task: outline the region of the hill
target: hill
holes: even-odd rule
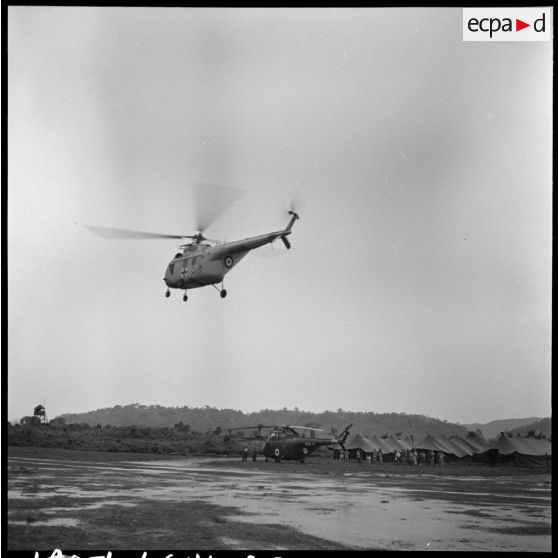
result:
[[[550,419],[541,419],[540,417],[531,417],[533,418],[507,419],[496,420],[485,424],[477,423],[463,425],[469,430],[472,431],[480,430],[485,438],[490,439],[494,438],[500,434],[500,432],[508,432],[517,430],[545,420],[548,420],[550,426]]]
[[[409,435],[409,422],[411,422],[412,432],[415,441],[423,438],[428,434],[449,436],[455,433],[466,437],[468,430],[465,426],[421,415],[411,415],[400,413],[353,412],[342,410],[313,413],[296,409],[266,410],[246,414],[238,410],[217,408],[206,406],[202,408],[180,407],[165,407],[157,405],[141,405],[137,403],[129,405],[107,408],[76,414],[64,414],[59,417],[67,423],[83,423],[92,426],[112,426],[116,427],[137,426],[157,428],[172,427],[178,424],[183,424],[193,431],[207,433],[219,429],[226,433],[227,429],[249,427],[256,429],[258,425],[294,425],[321,428],[328,433],[340,431],[349,424],[353,424],[351,432],[369,436],[387,434],[406,437]]]

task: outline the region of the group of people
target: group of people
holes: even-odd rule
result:
[[[435,451],[431,450],[425,451],[414,449],[397,450],[394,455],[394,464],[400,464],[418,466],[425,465],[436,466],[434,465],[444,466],[444,453],[440,450]],[[384,463],[384,455],[381,449],[375,449],[371,452],[364,454],[366,462],[370,464],[375,463]],[[355,453],[356,460],[360,463],[363,458],[363,452],[358,448]],[[348,455],[347,451],[341,451],[339,457],[340,461],[348,461]]]
[[[383,463],[383,453],[381,449],[377,450],[375,448],[372,453],[367,454],[365,458],[367,462],[372,463]],[[339,461],[348,461],[348,454],[347,450],[343,449],[339,454]],[[363,457],[360,449],[357,449],[355,456],[359,463],[362,461]]]
[[[248,461],[249,451],[248,447],[245,447],[242,452],[242,462],[246,462]],[[252,460],[254,463],[257,459],[257,449],[254,447],[252,450]]]
[[[431,449],[428,452],[419,450],[418,452],[414,447],[412,450],[410,449],[395,452],[395,463],[413,465],[425,465],[427,464],[432,466],[437,465],[444,466],[444,453],[440,450],[435,451]]]
[[[380,464],[384,462],[382,449],[381,448],[377,450],[375,449],[370,453],[366,454],[366,459],[369,464],[374,463],[378,463]],[[358,460],[358,455],[360,452],[360,450],[357,450],[357,458]]]

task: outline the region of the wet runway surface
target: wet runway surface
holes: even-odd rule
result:
[[[32,499],[38,509],[49,518],[33,525],[77,526],[79,509],[96,509],[112,506],[127,508],[149,505],[153,501],[191,502],[203,501],[226,508],[228,520],[262,524],[279,524],[293,527],[304,533],[361,549],[446,550],[551,551],[551,500],[549,475],[452,476],[449,466],[444,474],[394,474],[377,472],[367,464],[310,463],[246,464],[231,460],[183,459],[153,461],[103,461],[101,457],[93,462],[9,456],[8,469],[19,474],[8,475],[8,527],[20,525],[22,520],[11,512],[10,503]],[[70,506],[52,505],[54,496],[70,499]]]

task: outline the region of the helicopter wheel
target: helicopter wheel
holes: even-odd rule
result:
[[[165,293],[165,297],[168,297],[166,298],[170,297],[170,290],[167,290]]]
[[[188,299],[188,297],[186,293],[183,295],[183,300],[185,303]]]
[[[227,294],[227,291],[224,289],[223,288],[220,292],[220,294],[221,298],[225,298]]]

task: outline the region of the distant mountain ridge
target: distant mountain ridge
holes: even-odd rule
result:
[[[173,427],[180,423],[187,425],[191,430],[204,433],[219,429],[224,432],[231,428],[239,428],[256,429],[258,425],[274,426],[279,425],[296,425],[323,429],[328,436],[333,430],[340,431],[348,425],[352,424],[351,433],[370,436],[386,434],[405,438],[412,435],[415,443],[430,434],[436,436],[457,434],[465,437],[469,431],[465,426],[421,415],[412,415],[401,413],[354,412],[342,410],[313,413],[296,409],[266,410],[246,414],[239,410],[227,409],[219,409],[207,406],[201,408],[179,407],[148,406],[137,404],[118,406],[83,413],[65,414],[58,416],[67,423],[85,423],[91,426],[122,426]]]
[[[258,425],[296,425],[320,428],[329,433],[333,430],[339,431],[349,424],[354,424],[350,432],[368,436],[387,434],[399,437],[409,437],[411,433],[416,443],[429,434],[449,436],[456,434],[465,437],[468,432],[479,430],[486,440],[494,439],[502,432],[511,432],[525,435],[531,431],[545,434],[546,438],[551,438],[551,419],[536,417],[513,419],[502,419],[484,423],[459,424],[421,415],[411,415],[403,413],[352,412],[341,409],[316,413],[294,409],[269,410],[265,409],[258,412],[246,413],[231,409],[218,409],[214,407],[166,407],[158,405],[143,405],[136,403],[128,405],[100,409],[83,413],[63,414],[59,416],[67,423],[85,423],[91,426],[125,426],[172,427],[180,423],[187,425],[194,431],[206,433],[220,428],[224,433],[231,428],[251,427],[256,429]]]
[[[495,420],[485,424],[479,423],[465,424],[464,426],[469,430],[473,431],[480,430],[485,438],[491,439],[497,436],[502,432],[514,432],[518,430],[526,432],[531,429],[550,434],[550,418],[530,417],[532,418],[505,419]]]

